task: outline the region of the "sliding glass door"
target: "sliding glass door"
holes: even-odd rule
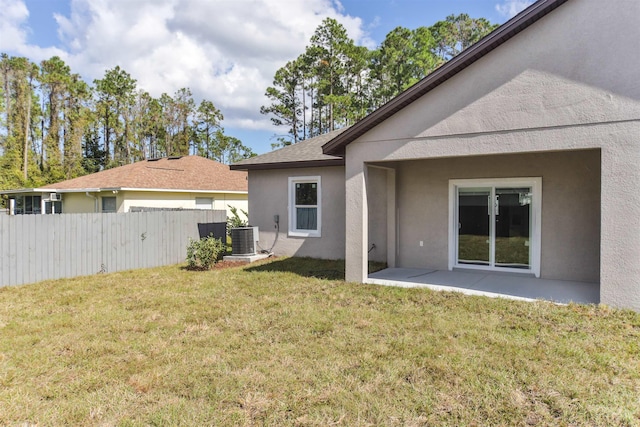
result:
[[[454,199],[451,238],[454,249],[452,266],[483,269],[525,271],[539,274],[539,254],[533,250],[538,247],[539,237],[539,208],[539,193],[542,182],[538,177],[525,180],[521,179],[507,180],[503,179],[491,180],[457,180],[453,182],[451,195]]]
[[[531,232],[531,187],[521,187],[519,188],[495,188],[494,214],[495,234],[495,267],[529,269],[531,264],[530,240]]]
[[[490,206],[491,190],[486,188],[461,188],[458,193],[458,221],[459,225],[458,238],[458,263],[466,264],[485,265],[490,265],[491,261],[491,252],[490,237],[491,233],[490,214]]]

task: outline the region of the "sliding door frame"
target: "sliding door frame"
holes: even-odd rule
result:
[[[454,179],[449,180],[449,224],[448,229],[449,245],[448,267],[450,271],[454,268],[509,272],[531,274],[540,277],[541,239],[542,182],[542,177],[515,177],[513,178]],[[496,187],[505,188],[530,187],[532,192],[531,211],[531,225],[529,245],[530,253],[530,264],[529,269],[500,267],[458,263],[458,227],[459,221],[458,198],[458,189],[468,187],[488,187],[493,189],[491,193],[494,194]],[[495,233],[490,238],[495,239]]]

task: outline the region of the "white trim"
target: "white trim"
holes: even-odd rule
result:
[[[295,177],[288,177],[288,213],[289,217],[288,224],[288,236],[293,237],[321,237],[321,229],[322,217],[321,176],[297,176]],[[295,183],[317,183],[317,203],[316,207],[317,211],[317,230],[302,230],[295,228],[296,217],[295,192]]]
[[[123,191],[152,192],[194,193],[232,194],[248,194],[248,191],[215,190],[175,189],[147,188],[112,187],[104,187],[100,188],[90,188],[68,189],[44,188],[37,188],[21,189],[0,191],[0,195],[7,195],[23,193],[49,193],[53,192],[60,193],[98,192]]]
[[[448,270],[453,270],[453,268],[498,271],[532,274],[539,278],[541,269],[540,265],[541,253],[541,220],[542,198],[542,177],[516,177],[514,178],[458,179],[449,180],[449,223],[448,227],[449,243]],[[532,188],[531,227],[530,249],[531,253],[531,264],[529,269],[522,269],[463,264],[457,264],[457,214],[457,188],[462,187],[495,187],[498,186],[528,186]],[[493,253],[492,249],[491,254],[491,264],[493,264]]]
[[[141,188],[135,188],[124,187],[120,188],[115,188],[116,190],[125,191],[150,192],[164,192],[187,193],[201,193],[224,194],[248,194],[248,191],[214,190],[201,190],[179,189]],[[111,190],[110,188],[106,190]]]
[[[100,189],[96,188],[84,189],[65,189],[43,188],[31,188],[29,189],[24,189],[10,190],[0,191],[0,195],[7,195],[29,193],[40,194],[61,193],[66,193],[91,192],[100,192]]]

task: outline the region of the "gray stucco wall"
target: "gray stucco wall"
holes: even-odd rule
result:
[[[398,182],[397,204],[399,215],[399,250],[398,267],[430,268],[447,270],[448,266],[449,179],[501,178],[524,177],[542,177],[541,278],[599,282],[600,246],[600,153],[596,150],[583,151],[472,157],[413,161],[400,163],[397,170]],[[370,228],[379,229],[381,225],[374,222],[370,214]],[[419,247],[419,241],[423,241],[425,246]]]
[[[305,256],[328,259],[344,259],[345,249],[345,223],[344,219],[345,203],[344,166],[335,167],[301,168],[249,171],[249,221],[251,225],[259,227],[260,239],[259,243],[262,248],[267,249],[271,247],[275,239],[274,215],[279,215],[280,221],[280,231],[277,243],[273,249],[274,255],[299,256]],[[322,206],[322,224],[321,237],[296,237],[288,236],[289,213],[288,204],[288,177],[321,176]]]
[[[387,212],[388,208],[387,203],[388,199],[387,184],[387,170],[380,168],[371,167],[368,170],[367,184],[369,189],[370,196],[368,200],[369,224],[376,225],[368,227],[368,238],[369,242],[368,249],[368,260],[382,262],[387,262]]]
[[[346,274],[347,280],[360,281],[365,279],[368,237],[363,224],[368,224],[366,181],[367,163],[519,153],[546,153],[555,151],[600,150],[600,285],[602,303],[640,310],[640,137],[640,85],[637,75],[640,65],[640,52],[636,46],[640,36],[637,18],[640,14],[640,2],[633,0],[606,2],[598,0],[571,0],[486,56],[368,132],[346,147],[346,196],[349,201],[346,211],[347,247]],[[549,274],[566,275],[558,264],[566,261],[553,253],[541,266]],[[565,207],[544,205],[547,215],[555,215]],[[598,277],[591,267],[584,276]],[[558,241],[555,249],[566,253]],[[441,264],[442,259],[432,259],[433,263]],[[398,191],[404,191],[399,178]],[[547,185],[543,181],[543,197]]]
[[[640,34],[637,18],[640,14],[640,3],[636,0],[617,0],[613,2],[598,0],[571,0],[509,41],[413,103],[360,138],[364,141],[395,140],[406,138],[469,135],[493,131],[522,130],[635,120],[640,117],[640,85],[637,80],[640,61],[637,44]]]

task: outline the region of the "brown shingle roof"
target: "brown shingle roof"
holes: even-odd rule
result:
[[[346,127],[312,138],[285,147],[259,156],[246,159],[231,165],[231,169],[236,170],[250,170],[301,167],[322,166],[329,166],[344,165],[344,159],[336,156],[324,154],[322,151],[322,146],[349,128]]]
[[[231,171],[229,167],[216,161],[197,156],[184,156],[180,157],[146,160],[127,165],[56,183],[41,187],[45,189],[66,190],[113,188],[157,189],[208,191],[248,191],[247,173],[242,171]]]

